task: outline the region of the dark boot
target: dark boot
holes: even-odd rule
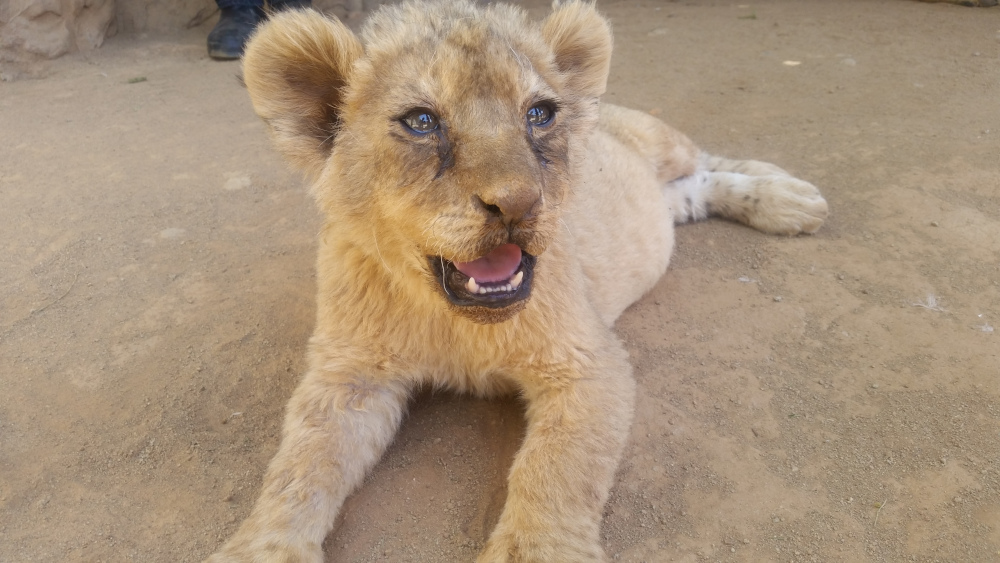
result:
[[[239,59],[243,52],[244,47],[256,26],[262,19],[257,9],[252,7],[243,7],[239,8],[221,8],[219,20],[208,36],[207,43],[209,56],[215,59],[224,60]]]
[[[273,0],[266,3],[266,7],[262,8],[261,12],[266,14],[275,13],[285,10],[308,8],[311,7],[311,0]]]

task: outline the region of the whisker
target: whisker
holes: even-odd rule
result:
[[[571,237],[573,236],[573,232],[571,230],[569,226],[562,217],[559,217],[559,221],[563,226]]]
[[[442,287],[446,295],[450,295],[445,280],[445,274],[446,274],[443,256],[439,254],[439,258],[440,262],[442,275],[441,278],[442,283]]]
[[[372,230],[373,235],[373,239],[375,244],[378,255],[384,266],[387,271],[393,276],[393,272],[386,262],[383,257],[378,244],[376,231],[375,231],[374,226]]]

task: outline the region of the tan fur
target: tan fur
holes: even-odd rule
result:
[[[342,504],[393,440],[412,389],[425,385],[484,395],[518,392],[527,401],[527,434],[510,470],[507,502],[479,562],[564,562],[606,561],[599,537],[602,510],[632,418],[634,385],[625,351],[609,328],[621,312],[650,288],[665,271],[673,247],[673,223],[717,213],[771,232],[791,234],[817,230],[826,215],[826,203],[814,187],[769,164],[731,161],[702,154],[687,138],[646,114],[598,103],[606,85],[611,52],[610,27],[588,2],[563,2],[542,24],[530,23],[519,9],[504,5],[479,6],[461,0],[389,7],[373,15],[359,40],[343,25],[311,11],[278,14],[254,35],[244,59],[245,80],[257,112],[269,123],[277,148],[314,180],[314,194],[327,219],[319,241],[317,319],[309,350],[309,370],[289,403],[280,449],[267,470],[260,499],[235,535],[209,562],[322,562],[322,545]],[[447,299],[428,259],[471,261],[510,241],[537,258],[530,299],[502,309],[458,306]],[[414,108],[428,108],[441,117],[440,137],[413,136],[398,120]],[[524,113],[541,99],[559,104],[552,124],[529,129]]]

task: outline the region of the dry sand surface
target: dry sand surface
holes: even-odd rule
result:
[[[1000,207],[1000,11],[904,1],[765,1],[749,3],[606,0],[600,5],[615,23],[616,49],[608,100],[660,114],[716,154],[773,161],[822,188],[833,214],[817,235],[780,239],[717,220],[679,228],[677,255],[663,282],[622,316],[617,329],[631,354],[639,383],[635,423],[605,515],[603,539],[614,561],[916,561],[1000,561]],[[314,241],[320,221],[306,190],[273,151],[236,77],[240,66],[206,59],[203,28],[172,37],[115,38],[98,51],[63,58],[37,70],[37,77],[0,85],[0,561],[198,561],[216,549],[249,511],[278,438],[284,405],[304,367],[304,347],[312,326]],[[504,497],[504,475],[523,432],[521,405],[426,393],[415,400],[396,442],[360,491],[350,499],[326,545],[330,562],[470,562],[496,520]],[[528,4],[539,15],[547,1]]]

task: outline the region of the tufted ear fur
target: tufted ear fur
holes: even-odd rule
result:
[[[312,10],[285,11],[274,16],[257,30],[247,45],[243,59],[243,76],[256,113],[269,124],[275,146],[292,164],[315,178],[321,172],[332,148],[343,97],[342,90],[349,79],[353,63],[363,54],[363,48],[353,33],[339,21],[329,19]]]
[[[553,13],[549,15],[543,23],[542,30],[543,36],[553,51],[558,69],[567,76],[569,87],[583,97],[598,97],[605,92],[608,78],[612,48],[612,37],[609,24],[596,10],[593,3],[579,0],[571,0],[560,2],[556,0]]]

